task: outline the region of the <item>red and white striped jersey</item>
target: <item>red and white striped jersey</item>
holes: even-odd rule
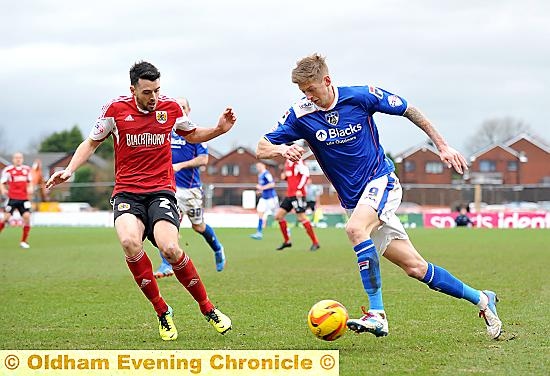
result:
[[[100,141],[112,135],[114,140],[115,164],[115,185],[112,196],[120,192],[143,193],[165,190],[175,191],[175,185],[171,151],[171,132],[173,128],[182,135],[192,132],[196,127],[188,118],[180,106],[174,99],[163,96],[159,96],[156,111],[145,111],[138,108],[133,96],[124,96],[113,100],[103,107],[102,113],[89,135],[92,140]]]
[[[8,198],[18,200],[28,200],[28,186],[32,179],[31,170],[30,166],[23,165],[19,166],[9,165],[3,169],[0,179],[0,182],[7,185],[8,189]]]
[[[291,197],[296,196],[296,192],[298,191],[302,192],[302,196],[306,195],[305,189],[306,183],[309,176],[309,170],[302,160],[297,161],[299,162],[294,162],[287,160],[285,164],[285,168],[284,172],[288,186],[287,187],[287,197]]]

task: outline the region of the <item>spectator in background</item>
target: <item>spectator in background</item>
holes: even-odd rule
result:
[[[459,213],[457,217],[455,218],[455,222],[457,227],[471,227],[473,226],[473,222],[471,220],[467,215],[468,211],[467,207],[463,206],[459,206],[458,209]]]
[[[29,199],[33,193],[32,175],[30,167],[23,164],[24,158],[22,153],[18,152],[13,154],[12,160],[13,164],[5,167],[2,172],[0,178],[0,196],[8,198],[3,217],[0,221],[0,233],[6,225],[16,209],[21,216],[23,223],[22,235],[20,243],[20,247],[26,249],[31,248],[27,241],[31,227],[30,223],[31,213],[31,202]]]
[[[279,206],[279,202],[277,194],[275,190],[275,183],[271,173],[267,170],[266,165],[262,162],[257,162],[256,167],[258,174],[258,183],[256,186],[257,193],[261,195],[257,204],[258,224],[256,233],[250,235],[250,237],[257,240],[261,240],[263,237],[263,227],[264,227],[269,214],[274,215]]]

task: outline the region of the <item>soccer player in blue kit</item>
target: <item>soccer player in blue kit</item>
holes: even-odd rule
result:
[[[214,231],[209,225],[205,223],[203,216],[203,198],[202,183],[200,179],[200,167],[205,166],[208,162],[208,152],[206,144],[203,143],[195,144],[187,142],[184,137],[172,132],[171,139],[172,161],[176,183],[176,197],[179,208],[182,214],[187,216],[191,223],[193,230],[203,236],[205,240],[213,251],[215,256],[216,270],[219,272],[223,271],[226,261],[224,248],[218,239]],[[156,279],[173,275],[172,265],[165,259],[161,256],[162,264],[154,274]],[[190,112],[189,101],[185,98],[180,98],[176,100],[181,106],[187,116]]]
[[[275,190],[275,182],[271,174],[263,162],[260,161],[256,163],[256,168],[258,172],[258,183],[256,187],[257,192],[261,195],[257,204],[258,222],[256,233],[250,235],[251,238],[258,240],[263,239],[263,228],[268,215],[274,215],[279,206],[279,202],[277,194]]]
[[[395,213],[401,201],[402,193],[399,181],[394,173],[394,164],[385,156],[373,118],[375,112],[406,117],[429,136],[438,150],[442,163],[462,174],[467,165],[463,156],[449,145],[432,124],[418,109],[401,97],[373,86],[336,87],[332,84],[325,58],[316,53],[300,60],[292,72],[292,81],[306,95],[288,110],[279,121],[277,127],[258,141],[257,158],[271,158],[279,156],[296,161],[302,156],[304,149],[298,145],[285,145],[295,140],[306,139],[323,171],[338,193],[342,205],[350,216],[346,226],[346,232],[356,254],[360,276],[369,301],[369,310],[362,307],[364,316],[357,319],[348,319],[347,327],[356,333],[369,332],[378,337],[388,335],[388,322],[383,303],[379,258],[380,254],[404,270],[408,275],[426,284],[432,289],[457,298],[467,300],[478,307],[480,317],[484,318],[488,335],[496,340],[501,333],[502,323],[497,314],[496,306],[497,296],[493,291],[475,289],[464,283],[442,267],[426,261],[414,247]]]

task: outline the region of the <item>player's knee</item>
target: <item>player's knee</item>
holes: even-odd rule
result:
[[[192,226],[193,230],[197,232],[202,233],[206,230],[206,224],[204,223],[200,224],[192,224]]]
[[[420,280],[426,275],[427,269],[427,264],[426,262],[422,262],[419,260],[415,260],[414,262],[408,263],[402,266],[403,269],[407,274],[410,277]]]
[[[358,242],[365,238],[365,236],[369,237],[368,236],[363,226],[358,226],[352,223],[348,222],[345,227],[345,230],[348,237],[351,242],[354,243]]]
[[[140,251],[142,247],[142,243],[136,238],[129,236],[127,236],[120,239],[120,243],[124,250],[127,255],[131,255],[136,254]]]
[[[168,242],[161,245],[159,243],[159,249],[165,259],[172,263],[177,261],[181,256],[182,252],[177,243],[173,242]]]

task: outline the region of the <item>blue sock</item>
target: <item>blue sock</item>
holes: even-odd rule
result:
[[[205,230],[203,233],[198,232],[204,237],[204,238],[214,252],[221,250],[222,246],[219,241],[218,241],[213,229],[207,224],[206,223]]]
[[[258,233],[262,233],[263,227],[263,218],[259,218],[258,222],[257,231]]]
[[[431,263],[428,263],[428,268],[425,276],[423,277],[422,282],[426,283],[431,289],[438,291],[457,298],[467,300],[474,304],[478,303],[480,299],[480,291],[472,288],[455,277],[445,269]]]
[[[375,310],[384,310],[382,295],[382,283],[380,273],[379,257],[372,240],[368,239],[353,247],[357,257],[357,261],[362,282],[365,290],[369,298],[370,309]]]
[[[160,266],[164,265],[169,266],[171,269],[171,264],[165,259],[160,251],[159,250],[159,254],[160,256],[162,261],[162,265]]]

